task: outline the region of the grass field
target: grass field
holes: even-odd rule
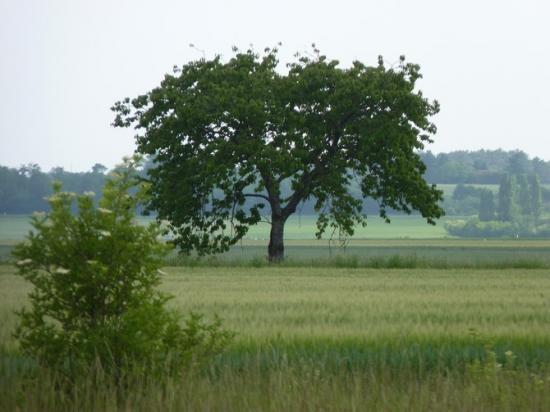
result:
[[[550,240],[539,240],[428,239],[365,239],[363,240],[353,240],[344,248],[334,245],[330,247],[327,241],[302,240],[289,240],[285,242],[286,266],[342,267],[401,267],[414,268],[418,267],[455,268],[467,267],[488,268],[516,267],[525,268],[550,268]],[[234,247],[227,253],[200,260],[174,257],[168,261],[173,265],[228,266],[266,266],[267,241],[245,241],[240,245]]]
[[[442,226],[430,226],[417,217],[394,217],[391,226],[374,217],[367,228],[358,230],[345,249],[323,240],[314,240],[314,218],[298,217],[288,223],[285,242],[287,259],[284,264],[272,267],[265,262],[268,228],[267,224],[252,229],[245,240],[223,255],[199,260],[172,256],[161,289],[176,296],[169,304],[185,313],[193,309],[211,318],[217,313],[237,336],[228,349],[207,365],[189,369],[182,378],[154,381],[143,376],[124,389],[108,380],[85,379],[71,383],[71,392],[60,390],[59,381],[46,371],[36,372],[32,364],[21,356],[12,335],[17,320],[13,311],[25,304],[29,288],[10,264],[0,265],[0,410],[43,411],[103,410],[284,411],[313,411],[398,410],[485,411],[550,410],[550,239],[471,240],[447,238]],[[11,249],[29,230],[27,216],[0,217],[0,261],[8,259]],[[39,373],[39,379],[27,380],[28,372]]]
[[[367,228],[361,228],[343,249],[338,243],[314,239],[315,222],[313,217],[309,216],[288,221],[285,244],[287,260],[286,265],[293,266],[395,267],[483,267],[488,268],[511,267],[550,267],[550,240],[498,239],[485,240],[481,239],[468,240],[448,238],[440,225],[434,227],[426,224],[421,218],[398,216],[393,218],[391,224],[386,224],[375,217]],[[220,266],[265,265],[268,233],[268,226],[264,224],[252,228],[246,239],[235,246],[227,253],[197,261],[193,259],[180,259],[174,255],[167,262],[172,265],[195,265]],[[0,217],[0,262],[9,260],[11,250],[15,244],[23,239],[30,228],[27,216]]]
[[[387,224],[377,216],[373,216],[368,219],[368,224],[366,228],[360,227],[356,228],[355,239],[381,239],[404,238],[442,238],[448,236],[443,226],[443,220],[435,226],[427,224],[425,220],[417,216],[393,216],[391,224]],[[20,215],[0,216],[0,242],[22,240],[31,228],[29,222],[29,217]],[[315,239],[316,225],[315,227],[316,217],[312,216],[294,216],[289,219],[285,227],[285,239]],[[270,226],[264,222],[250,228],[245,240],[268,240]],[[137,219],[145,224],[152,218],[141,217]]]
[[[377,217],[372,217],[367,228],[358,227],[354,239],[385,239],[414,238],[419,239],[442,238],[447,235],[441,223],[435,226],[429,225],[422,219],[418,217],[402,216],[394,216],[391,224],[387,224],[381,219]],[[294,252],[289,253],[295,257],[301,257],[305,251],[305,258],[329,255],[328,240],[315,243],[315,216],[297,216],[289,219],[285,229],[285,240],[308,240],[312,242],[308,245],[315,247],[306,249],[300,248]],[[14,215],[0,216],[0,261],[6,260],[9,256],[11,250],[16,242],[23,240],[31,228],[28,216]],[[251,228],[242,244],[234,248],[232,252],[224,257],[229,259],[242,258],[242,246],[253,246],[246,250],[247,259],[265,255],[264,247],[269,237],[269,225],[264,222]],[[139,217],[139,221],[145,223],[150,222],[151,218]],[[263,245],[257,249],[253,247]]]
[[[229,327],[238,333],[240,341],[265,341],[280,337],[284,339],[351,338],[377,339],[386,336],[405,338],[412,335],[439,339],[466,337],[472,328],[484,335],[506,339],[539,339],[549,336],[546,326],[550,324],[550,277],[547,270],[438,270],[420,269],[412,270],[312,268],[219,268],[197,267],[165,268],[167,274],[162,289],[177,296],[173,305],[185,311],[193,309],[210,314],[217,313],[222,314]],[[21,278],[13,276],[14,267],[3,265],[0,269],[0,317],[6,325],[11,317],[11,311],[20,305],[29,289]],[[3,334],[2,342],[11,342]]]
[[[10,335],[16,321],[12,311],[24,304],[29,286],[13,274],[13,266],[0,266],[0,338],[4,348],[0,352],[0,410],[55,410],[323,410],[522,410],[548,410],[550,404],[550,354],[550,278],[547,270],[448,270],[420,269],[412,270],[292,268],[214,268],[204,267],[168,268],[162,289],[175,295],[172,305],[183,311],[196,310],[210,316],[220,313],[227,327],[238,333],[232,345],[208,367],[181,381],[140,383],[146,388],[130,390],[122,405],[115,389],[105,385],[99,393],[84,382],[79,396],[64,398],[54,394],[48,376],[26,391],[15,343]]]

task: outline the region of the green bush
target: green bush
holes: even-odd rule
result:
[[[168,369],[176,372],[192,359],[202,359],[221,350],[232,335],[223,329],[218,319],[212,324],[205,323],[199,315],[193,314],[183,323],[179,314],[166,308],[168,296],[157,291],[162,273],[159,269],[169,249],[160,239],[161,231],[158,224],[152,223],[148,226],[141,226],[134,222],[135,207],[144,200],[146,185],[139,182],[136,171],[140,159],[134,158],[125,162],[124,166],[108,178],[98,207],[94,207],[93,192],[79,196],[62,191],[59,183],[54,184],[54,193],[48,200],[52,211],[48,213],[36,213],[32,218],[33,229],[25,242],[17,246],[14,251],[19,273],[35,287],[29,295],[31,306],[18,312],[19,322],[15,335],[23,352],[43,365],[70,377],[89,373],[90,368],[100,366],[102,370],[118,376],[129,371],[164,372]],[[76,200],[78,214],[70,212]]]
[[[450,235],[461,237],[518,237],[522,232],[519,225],[511,222],[493,221],[481,221],[477,218],[473,218],[468,220],[457,220],[447,221],[445,224],[445,228]]]
[[[550,237],[550,224],[543,224],[535,225],[533,219],[529,217],[519,216],[514,222],[494,221],[481,221],[477,218],[473,218],[468,220],[454,220],[445,222],[445,228],[450,235],[461,237],[474,237],[497,238],[511,237],[515,238],[519,237],[524,238],[546,238]]]

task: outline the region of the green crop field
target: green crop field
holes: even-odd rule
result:
[[[435,226],[427,224],[424,219],[417,216],[398,216],[392,217],[392,224],[387,224],[377,216],[373,216],[366,227],[358,227],[352,239],[424,239],[443,238],[447,236],[442,222]],[[336,247],[338,242],[329,245],[330,234],[325,235],[325,241],[315,241],[316,228],[314,216],[297,216],[289,219],[285,229],[285,238],[290,241],[288,251],[290,257],[301,260],[322,257],[328,257],[334,253],[342,253],[343,249]],[[270,227],[265,222],[251,228],[243,242],[233,248],[231,252],[222,256],[222,260],[252,259],[264,256]],[[11,216],[0,216],[0,261],[8,260],[14,244],[24,239],[31,228],[28,216]],[[138,221],[144,224],[150,222],[151,218],[138,217]],[[297,248],[291,243],[298,240],[308,240],[308,245],[298,242]]]
[[[529,240],[504,239],[500,240],[466,239],[365,239],[350,241],[345,248],[325,241],[305,240],[289,240],[285,242],[286,258],[284,265],[289,266],[315,267],[332,266],[361,267],[404,267],[451,268],[455,267],[488,268],[510,267],[533,268],[550,268],[550,240],[543,239]],[[266,257],[267,241],[244,241],[241,245],[235,246],[227,253],[205,258],[201,260],[175,257],[167,261],[171,264],[178,265],[220,266],[267,266]]]
[[[79,397],[59,398],[47,377],[25,390],[22,368],[11,333],[15,324],[14,310],[24,304],[29,285],[15,275],[13,266],[0,266],[0,410],[7,410],[244,410],[470,410],[548,410],[550,404],[550,340],[550,278],[547,270],[408,269],[404,270],[265,267],[214,268],[208,267],[167,268],[162,289],[176,296],[171,305],[185,312],[194,310],[205,313],[208,318],[218,313],[236,336],[230,347],[207,367],[196,371],[185,379],[161,383],[144,381],[142,390],[132,389],[123,406],[117,404],[117,392],[105,383],[100,392],[93,390],[90,382],[84,382]]]
[[[489,239],[456,239],[447,237],[441,225],[433,226],[428,225],[419,217],[393,216],[391,224],[385,224],[378,218],[374,218],[367,228],[362,228],[343,246],[336,240],[331,242],[327,239],[318,240],[314,239],[315,221],[312,216],[292,219],[288,224],[285,243],[287,259],[285,265],[294,266],[396,267],[483,267],[487,268],[510,267],[550,267],[550,239]],[[264,224],[252,228],[245,239],[232,248],[229,252],[200,260],[180,258],[174,253],[167,263],[174,265],[228,266],[266,265],[265,257],[267,248],[268,226]],[[30,227],[27,216],[0,217],[0,262],[9,260],[12,247],[24,238]],[[140,218],[143,223],[151,220]]]
[[[181,378],[153,381],[143,377],[134,386],[123,389],[111,382],[75,381],[71,397],[56,389],[55,377],[46,374],[37,381],[26,381],[26,371],[33,367],[20,353],[12,336],[17,321],[14,311],[24,305],[30,288],[9,264],[0,265],[0,410],[52,411],[63,410],[177,410],[240,411],[323,410],[332,411],[375,410],[501,410],[550,410],[550,239],[458,239],[447,237],[442,225],[430,226],[418,217],[395,216],[389,226],[375,216],[343,248],[336,242],[314,239],[315,218],[307,216],[291,219],[286,229],[286,262],[271,267],[265,260],[268,232],[267,224],[252,228],[245,239],[225,254],[206,258],[169,256],[161,289],[174,295],[170,304],[185,313],[196,310],[210,319],[217,313],[237,336],[225,352],[208,364],[190,367]],[[14,244],[23,240],[30,227],[27,216],[0,216],[0,260],[7,261]]]
[[[443,225],[444,219],[435,226],[427,224],[425,220],[418,216],[391,216],[391,223],[387,224],[377,216],[368,217],[368,227],[357,227],[354,238],[359,239],[365,238],[376,239],[407,238],[442,238],[447,236]],[[28,216],[14,215],[0,216],[0,241],[11,241],[22,240],[31,228]],[[316,225],[316,216],[294,216],[289,219],[285,228],[285,239],[315,239]],[[261,223],[249,229],[246,239],[255,240],[268,239],[270,226],[266,223]],[[153,218],[139,217],[138,221],[145,223],[149,222]],[[331,237],[329,233],[324,237]]]
[[[359,338],[368,340],[393,337],[398,340],[412,338],[465,339],[473,328],[482,336],[514,341],[550,339],[547,328],[550,323],[550,277],[547,270],[528,270],[416,269],[394,270],[382,269],[245,267],[220,269],[205,267],[168,267],[162,289],[175,295],[173,305],[185,311],[194,309],[207,314],[220,313],[229,327],[237,332],[239,342],[255,341],[260,342],[281,338],[285,340],[329,338]],[[12,311],[21,305],[29,288],[21,278],[14,276],[15,268],[11,266],[0,266],[0,317],[4,326],[11,324]],[[3,329],[2,342],[12,342],[7,332]]]

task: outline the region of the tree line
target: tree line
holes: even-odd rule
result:
[[[550,162],[536,158],[531,159],[522,151],[484,150],[478,151],[459,151],[435,155],[430,152],[423,152],[419,155],[426,164],[427,168],[424,176],[429,183],[440,184],[457,184],[455,192],[444,200],[443,206],[448,215],[471,215],[479,213],[481,197],[485,195],[485,204],[490,195],[478,187],[467,185],[482,184],[491,184],[500,185],[505,175],[514,176],[520,188],[524,186],[522,176],[536,176],[541,184],[550,184]],[[28,214],[38,210],[47,210],[48,204],[43,198],[51,193],[53,181],[61,181],[64,190],[80,193],[91,191],[100,196],[108,168],[97,162],[87,172],[72,172],[59,167],[44,172],[37,164],[30,164],[15,168],[0,166],[0,214]],[[314,200],[309,200],[302,203],[297,210],[304,215],[314,214]],[[366,199],[364,203],[364,212],[372,214],[377,212],[377,203],[371,199]],[[541,193],[543,203],[550,203],[550,191],[542,186]],[[290,186],[282,184],[283,193],[290,191]],[[351,192],[359,196],[359,191],[352,187]],[[146,162],[145,168],[150,167],[150,162]],[[521,200],[524,196],[517,194]]]
[[[39,165],[35,164],[24,165],[18,168],[11,168],[0,165],[0,214],[29,214],[35,211],[42,211],[50,209],[45,197],[52,193],[52,184],[56,181],[61,182],[64,190],[81,194],[85,192],[94,192],[100,196],[105,180],[106,167],[98,163],[86,172],[69,172],[60,167],[53,168],[48,172],[42,171]]]
[[[453,194],[453,198],[457,198],[463,201],[478,198],[478,214],[466,220],[447,221],[445,226],[450,235],[463,237],[550,237],[550,222],[547,215],[544,215],[544,200],[548,200],[549,191],[541,186],[539,176],[535,174],[531,175],[505,173],[501,178],[497,193],[490,189],[475,186],[457,185]]]
[[[545,161],[537,157],[530,159],[528,155],[521,151],[487,150],[479,150],[477,151],[456,151],[448,153],[442,153],[435,155],[429,151],[421,153],[421,157],[427,168],[424,178],[430,183],[451,184],[499,184],[504,173],[512,175],[538,175],[542,183],[550,184],[550,161]]]

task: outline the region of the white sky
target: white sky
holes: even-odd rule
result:
[[[228,57],[232,44],[244,49],[253,44],[258,51],[282,41],[281,58],[288,59],[297,51],[307,50],[314,41],[324,54],[347,64],[356,59],[373,66],[381,53],[389,63],[397,60],[402,53],[410,61],[421,65],[424,78],[419,85],[426,96],[440,101],[443,110],[434,119],[439,131],[429,149],[436,152],[463,149],[520,149],[550,161],[550,3],[546,0],[465,0],[461,1],[427,0],[254,1],[82,0],[0,0],[0,165],[15,166],[30,162],[37,163],[45,170],[58,165],[74,171],[87,170],[97,162],[112,166],[134,149],[133,130],[112,129],[112,103],[127,96],[134,97],[155,87],[172,67],[202,57],[201,53],[189,47],[189,42],[204,50],[207,58],[220,54]]]

